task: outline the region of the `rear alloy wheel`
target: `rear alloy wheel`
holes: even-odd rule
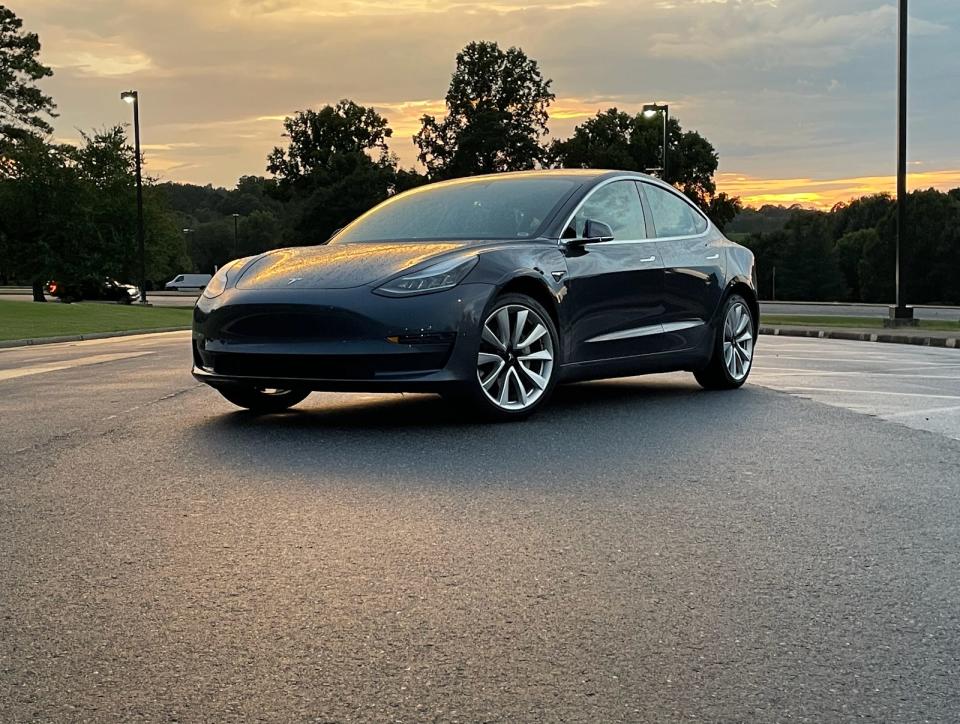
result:
[[[751,369],[755,342],[755,329],[753,317],[747,302],[738,295],[730,295],[725,304],[723,314],[723,323],[717,335],[711,360],[706,367],[694,373],[698,382],[706,389],[731,389],[739,387],[745,383]]]
[[[310,394],[309,390],[298,389],[286,390],[270,388],[231,386],[218,389],[221,395],[232,403],[256,413],[264,414],[281,412],[297,404],[303,400]]]
[[[522,419],[530,414],[549,397],[555,382],[556,354],[559,347],[556,329],[549,315],[543,307],[533,299],[524,295],[510,294],[498,299],[483,322],[476,366],[476,381],[471,390],[479,408],[490,417],[503,420]]]

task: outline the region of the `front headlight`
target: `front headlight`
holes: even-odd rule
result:
[[[378,294],[389,296],[407,296],[435,292],[453,288],[463,280],[476,264],[478,260],[477,255],[466,259],[459,258],[438,263],[415,273],[393,279],[374,290]]]
[[[201,295],[212,300],[223,293],[227,288],[235,272],[239,272],[247,258],[245,259],[237,259],[222,266],[207,284]]]

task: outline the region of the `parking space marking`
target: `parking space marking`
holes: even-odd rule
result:
[[[5,381],[22,377],[76,368],[86,366],[147,356],[156,353],[151,351],[143,351],[141,352],[132,352],[97,355],[52,363],[0,370],[0,381]]]
[[[916,416],[924,416],[944,412],[960,411],[960,405],[953,405],[955,406],[940,407],[917,410],[912,410],[888,413],[883,417],[890,418],[894,418]]]
[[[779,388],[791,392],[795,391],[806,392],[824,392],[848,394],[867,394],[902,397],[919,397],[941,399],[955,399],[960,400],[960,395],[945,395],[883,391],[856,389],[817,387],[791,386],[783,386]]]
[[[775,373],[771,376],[781,377],[794,376],[848,376],[879,377],[905,379],[913,378],[939,380],[960,380],[960,375],[944,375],[900,373],[888,370],[864,371],[838,371],[792,368],[774,368],[762,366],[758,366],[755,371],[763,373]]]

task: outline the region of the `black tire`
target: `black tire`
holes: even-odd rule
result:
[[[259,414],[269,414],[283,411],[301,402],[310,394],[310,390],[298,389],[269,391],[263,388],[235,386],[218,388],[221,395],[233,404]]]
[[[731,294],[725,301],[720,313],[710,360],[703,368],[694,371],[694,375],[697,381],[705,390],[726,390],[740,388],[746,381],[752,368],[752,354],[757,332],[757,325],[750,306],[744,298],[738,294]],[[750,345],[750,358],[746,363],[745,373],[738,377],[729,368],[725,357],[724,342],[725,326],[732,309],[739,306],[741,310],[746,312],[749,318],[749,330],[751,334],[752,341]],[[732,350],[732,354],[737,354],[736,350]]]
[[[478,371],[473,374],[470,380],[444,394],[444,398],[458,406],[465,405],[470,412],[484,420],[502,422],[524,420],[548,401],[556,385],[559,372],[559,360],[560,340],[556,327],[548,311],[534,298],[522,294],[508,293],[495,298],[481,317],[483,324],[504,308],[509,308],[507,313],[518,308],[525,308],[536,315],[543,324],[550,341],[538,342],[539,346],[549,347],[552,357],[545,387],[539,389],[533,382],[533,378],[524,372],[520,359],[522,349],[508,345],[510,351],[505,354],[506,364],[503,374],[507,375],[511,365],[515,369],[517,378],[522,376],[524,381],[515,384],[528,384],[538,396],[532,403],[521,409],[507,409],[494,402],[484,390]],[[479,356],[483,345],[481,341],[482,327],[477,337],[477,346],[473,356]],[[541,373],[546,370],[546,363],[540,364],[539,359],[536,363],[526,362],[527,366],[535,363]],[[531,347],[524,348],[529,353]]]

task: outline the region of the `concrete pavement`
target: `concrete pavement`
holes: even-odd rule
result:
[[[960,441],[872,416],[877,397],[930,414],[939,403],[922,395],[960,396],[950,378],[960,366],[959,352],[829,341],[761,338],[754,381],[736,393],[704,393],[684,374],[561,387],[550,407],[523,425],[471,424],[435,397],[390,395],[314,395],[289,414],[257,418],[238,411],[189,377],[187,334],[172,334],[0,352],[0,369],[33,372],[0,382],[0,612],[0,712],[10,721],[680,721],[954,721],[960,705],[956,682],[960,661],[957,567],[960,563]],[[919,397],[869,394],[899,390]]]

